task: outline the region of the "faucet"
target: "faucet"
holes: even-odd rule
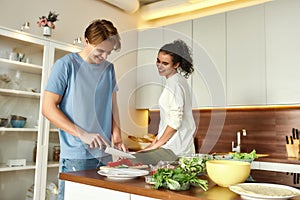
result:
[[[232,150],[233,152],[237,152],[240,153],[241,149],[241,133],[239,130],[237,133],[237,145],[238,146],[234,147],[234,141],[232,141]],[[246,136],[246,129],[242,129],[242,132],[243,136]]]

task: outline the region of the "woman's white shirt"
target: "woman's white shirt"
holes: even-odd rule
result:
[[[192,109],[192,101],[190,93],[190,89],[186,79],[185,79],[181,74],[177,73],[167,79],[166,80],[166,84],[159,99],[160,113],[160,121],[158,133],[158,139],[163,135],[164,131],[168,125],[177,131],[167,143],[162,146],[163,148],[170,149],[178,156],[180,155],[189,154],[195,153],[194,138],[194,133],[196,128],[195,123],[193,116]]]

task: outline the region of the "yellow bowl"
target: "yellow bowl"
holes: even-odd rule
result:
[[[207,173],[210,179],[218,185],[224,187],[228,187],[232,185],[244,182],[249,177],[251,169],[250,167],[250,163],[248,162],[239,161],[227,160],[210,160],[205,163],[207,164],[206,165]]]

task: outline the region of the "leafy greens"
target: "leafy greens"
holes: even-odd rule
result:
[[[164,168],[159,168],[155,174],[151,177],[155,180],[155,187],[153,188],[157,189],[161,187],[167,188],[173,190],[186,190],[190,188],[190,185],[197,186],[201,187],[205,192],[208,188],[208,182],[207,180],[203,180],[198,178],[196,173],[187,173],[180,167],[178,167],[174,169]]]

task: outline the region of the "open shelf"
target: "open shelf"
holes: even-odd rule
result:
[[[34,98],[40,98],[40,95],[42,94],[38,93],[31,92],[19,90],[7,89],[0,88],[0,95],[16,97]]]
[[[39,130],[36,128],[12,128],[0,127],[0,132],[36,132]]]
[[[7,59],[1,58],[0,59],[0,67],[7,69],[19,70],[20,71],[36,74],[42,74],[42,71],[43,67],[38,65],[25,63],[17,61],[12,61]]]
[[[34,162],[26,162],[26,166],[19,166],[13,167],[9,167],[4,163],[0,163],[0,172],[18,171],[27,170],[31,170],[36,168],[36,163]],[[48,164],[47,167],[50,168],[59,167],[59,162],[49,161],[48,160]]]

